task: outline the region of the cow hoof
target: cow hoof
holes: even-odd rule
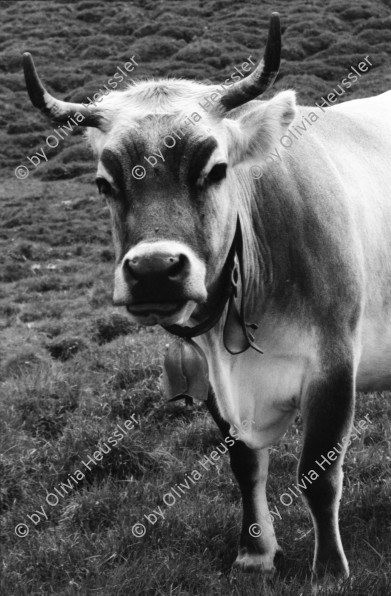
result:
[[[247,573],[262,571],[261,572],[267,575],[273,575],[275,571],[274,562],[274,558],[276,553],[280,554],[282,552],[280,548],[277,548],[276,550],[270,553],[261,554],[255,553],[249,553],[248,551],[243,549],[238,555],[233,565],[233,567]]]
[[[342,589],[352,585],[352,578],[349,578],[349,572],[345,570],[338,574],[333,574],[327,573],[320,577],[317,575],[313,574],[311,579],[312,595],[314,596],[326,594],[334,595],[334,594]]]

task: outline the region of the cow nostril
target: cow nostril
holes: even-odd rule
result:
[[[128,280],[135,282],[145,282],[149,283],[159,279],[162,281],[166,280],[177,281],[185,274],[186,266],[188,259],[186,255],[180,254],[160,254],[156,254],[141,256],[139,255],[125,260],[124,267]]]
[[[176,257],[169,257],[169,261],[170,265],[168,271],[167,271],[169,278],[174,278],[180,275],[183,271],[186,262],[186,258],[184,255],[180,255]]]
[[[134,280],[138,280],[141,276],[139,271],[137,270],[139,269],[138,264],[138,259],[139,258],[135,257],[134,258],[126,260],[125,265],[128,272]]]

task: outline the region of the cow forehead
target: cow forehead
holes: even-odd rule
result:
[[[168,179],[181,180],[191,185],[207,174],[215,162],[227,161],[227,154],[225,143],[218,143],[219,133],[214,134],[214,130],[204,125],[196,118],[192,120],[187,117],[185,121],[176,114],[150,114],[120,129],[114,128],[102,145],[98,163],[103,164],[105,168],[117,180],[124,179],[123,186],[130,187],[134,181],[132,177],[133,168],[146,168],[147,182],[159,172],[164,176],[163,169]]]
[[[155,134],[151,138],[135,131],[131,131],[103,149],[98,165],[98,173],[106,177],[110,181],[115,180],[117,186],[125,190],[133,188],[139,192],[146,188],[152,188],[155,182],[159,185],[163,184],[172,184],[176,182],[180,185],[184,183],[192,187],[212,168],[214,163],[224,161],[224,156],[214,136],[202,136],[186,131],[185,135],[181,138],[170,137],[174,144],[165,145],[164,141],[166,137],[157,135],[155,130]],[[134,170],[140,167],[144,168],[145,177],[142,181],[137,179],[133,175]]]
[[[206,94],[211,92],[214,87],[190,81],[170,80],[164,80],[140,82],[123,91],[114,91],[103,97],[99,106],[99,110],[103,123],[101,129],[91,128],[87,131],[87,137],[95,153],[100,156],[105,146],[115,144],[116,140],[130,131],[140,129],[140,123],[148,124],[148,118],[162,117],[159,127],[159,134],[164,133],[163,126],[165,122],[167,128],[166,133],[170,134],[168,129],[196,120],[200,123],[199,129],[208,128],[217,123],[216,119],[202,111],[201,104]],[[144,132],[143,136],[153,134],[152,127],[148,127]]]
[[[171,114],[167,113],[152,113],[141,115],[130,123],[119,123],[115,125],[107,136],[103,149],[108,149],[112,151],[120,151],[131,142],[135,148],[136,146],[145,154],[160,148],[164,151],[171,149],[177,145],[181,145],[183,151],[186,146],[192,147],[202,142],[214,132],[211,127],[202,121],[197,113],[193,112],[193,116],[185,116],[180,113]]]
[[[181,114],[147,114],[120,129],[115,127],[108,136],[102,148],[99,159],[98,174],[104,175],[104,170],[110,173],[112,178],[118,181],[123,188],[132,186],[132,169],[139,166],[146,168],[147,182],[151,182],[156,175],[160,175],[160,179],[175,180],[193,184],[208,173],[215,163],[225,161],[227,157],[224,143],[218,143],[218,137],[222,137],[221,133],[216,133],[211,127],[206,125],[195,113],[193,118],[187,116],[184,120]]]

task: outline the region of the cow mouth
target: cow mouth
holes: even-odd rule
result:
[[[189,319],[197,305],[195,301],[190,299],[165,302],[131,303],[126,306],[128,312],[133,320],[139,324],[148,326],[157,325],[161,325],[165,326],[175,324],[179,324],[183,325]]]
[[[127,309],[130,314],[137,316],[160,315],[165,317],[170,316],[174,314],[183,308],[187,302],[187,300],[180,300],[182,301],[177,301],[157,303],[152,302],[150,303],[144,303],[127,305]]]

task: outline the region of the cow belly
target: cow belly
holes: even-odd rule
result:
[[[277,333],[273,332],[269,335],[260,329],[258,344],[265,350],[263,355],[250,349],[238,356],[230,356],[222,346],[203,345],[209,362],[210,379],[215,392],[220,413],[247,446],[251,448],[263,448],[272,444],[279,440],[296,414],[302,397],[310,380],[319,373],[317,343],[313,333],[311,337],[296,328],[286,328]]]
[[[297,411],[307,370],[307,365],[304,359],[286,355],[277,357],[263,356],[251,351],[246,362],[242,365],[236,365],[232,372],[232,392],[234,399],[234,417],[240,421],[247,420],[251,423],[246,428],[241,437],[248,447],[261,448],[268,446],[278,441],[285,432]],[[232,426],[233,420],[229,420]]]
[[[356,380],[357,390],[365,392],[372,391],[376,391],[391,390],[391,320],[385,321],[376,321],[366,320],[363,325],[362,338],[362,351],[357,372]]]

